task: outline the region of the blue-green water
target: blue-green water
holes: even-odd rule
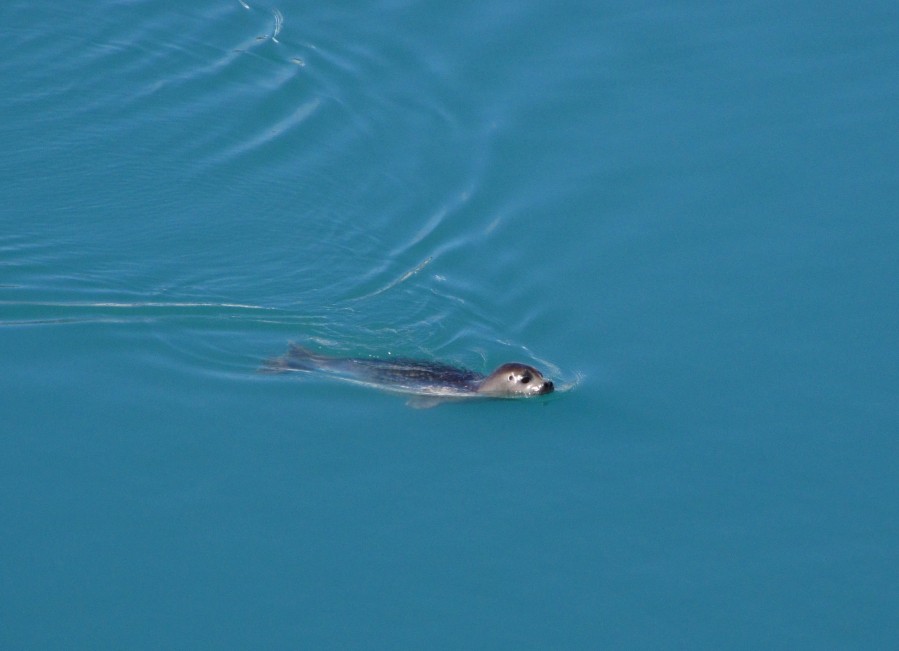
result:
[[[250,3],[202,0],[185,7],[149,2],[14,2],[0,5],[0,361],[0,644],[1,648],[417,648],[896,648],[899,644],[899,213],[899,13],[893,3],[633,2]],[[457,363],[483,372],[510,358],[535,364],[568,388],[547,401],[486,401],[414,411],[398,397],[318,378],[259,375],[262,360],[282,353],[291,339],[352,355],[400,354]]]

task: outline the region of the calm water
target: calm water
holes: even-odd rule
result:
[[[16,0],[0,5],[0,361],[0,648],[308,648],[312,649],[895,648],[899,645],[899,291],[899,14],[894,3],[625,2],[254,3],[200,0],[185,7],[145,1],[35,3]],[[405,355],[452,362],[482,371],[511,359],[537,364],[565,388],[548,401],[482,402],[415,411],[395,396],[316,378],[257,374],[263,359],[282,353],[291,340],[350,355]]]

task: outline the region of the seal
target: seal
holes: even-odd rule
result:
[[[472,370],[435,362],[403,358],[388,359],[335,357],[313,352],[291,343],[286,354],[266,361],[263,370],[272,373],[293,371],[320,372],[335,378],[384,390],[424,397],[426,399],[413,402],[414,406],[431,406],[444,400],[479,397],[496,398],[518,398],[545,395],[554,392],[553,382],[547,379],[534,367],[520,363],[504,363],[487,376]]]

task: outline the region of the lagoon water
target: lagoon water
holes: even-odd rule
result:
[[[0,649],[307,648],[311,649],[892,648],[899,646],[899,212],[899,16],[894,3],[649,2],[258,2],[233,0],[30,3],[14,0],[0,6],[0,361]],[[536,364],[565,389],[542,401],[486,401],[410,410],[402,398],[313,376],[259,374],[264,359],[283,353],[290,341],[356,356],[401,355],[446,361],[483,371],[510,359]]]

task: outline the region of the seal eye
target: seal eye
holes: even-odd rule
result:
[[[530,382],[531,378],[532,377],[528,374],[524,374],[521,378],[520,382],[523,384],[526,384]]]

